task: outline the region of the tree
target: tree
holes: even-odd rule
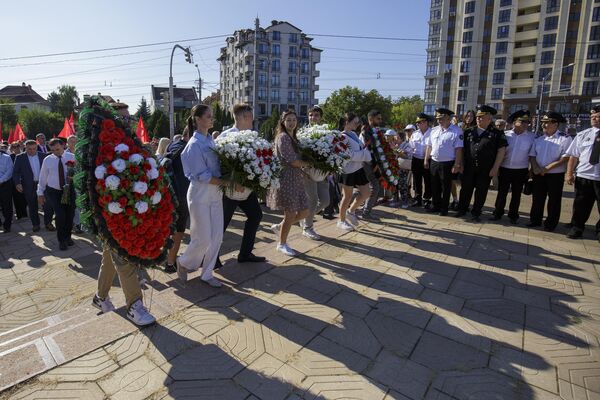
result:
[[[0,120],[2,123],[2,128],[7,134],[5,135],[1,132],[2,134],[0,140],[3,138],[8,138],[8,134],[9,131],[15,126],[18,120],[13,100],[9,99],[0,99]]]
[[[394,102],[392,108],[391,124],[396,129],[402,129],[409,124],[414,124],[417,116],[423,109],[424,103],[420,96],[416,95],[411,97],[405,96],[401,97]]]
[[[49,112],[33,108],[35,109],[22,109],[18,115],[18,120],[29,139],[34,139],[36,134],[40,133],[44,133],[48,139],[59,133],[62,129],[64,125],[64,117],[57,113]]]
[[[367,92],[355,87],[345,86],[347,87],[334,91],[326,100],[322,108],[324,113],[323,118],[324,122],[337,125],[341,117],[347,112],[352,112],[356,114],[361,118],[365,118],[370,110],[375,109],[379,110],[382,114],[384,124],[389,123],[391,115],[392,103],[391,99],[382,96],[378,91],[374,90]]]
[[[154,136],[159,119],[163,116],[164,116],[164,113],[158,109],[156,109],[150,116],[150,118],[145,123],[145,125],[147,129],[150,134],[150,136]]]
[[[212,131],[222,131],[224,127],[228,127],[232,126],[234,121],[232,116],[230,112],[225,110],[221,107],[220,102],[216,101],[212,105],[213,116],[214,122]]]
[[[142,97],[138,109],[135,114],[135,116],[138,120],[142,116],[143,120],[147,121],[149,116],[150,116],[150,110],[144,97]]]
[[[260,128],[260,132],[263,137],[268,141],[272,142],[275,136],[275,132],[280,116],[278,107],[274,105],[271,115],[268,119],[264,121]]]
[[[63,85],[58,87],[58,92],[53,91],[48,95],[47,100],[49,101],[52,112],[56,112],[63,116],[67,118],[73,113],[75,108],[80,102],[77,91],[75,87],[70,85]]]
[[[170,135],[170,131],[169,120],[168,116],[163,113],[161,113],[156,123],[152,132],[154,137],[169,137]]]

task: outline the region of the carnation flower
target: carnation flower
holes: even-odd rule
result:
[[[147,189],[148,189],[148,185],[144,182],[136,181],[133,186],[133,191],[136,193],[142,194],[146,193]]]
[[[111,164],[116,171],[121,172],[126,168],[126,164],[125,160],[119,159],[115,159]]]
[[[129,151],[129,147],[126,144],[122,143],[116,146],[115,147],[115,151],[118,153],[124,152],[128,152]]]
[[[142,214],[148,211],[148,203],[144,201],[139,201],[135,203],[135,207],[138,213],[141,214]]]
[[[94,171],[96,179],[103,179],[105,176],[107,171],[105,166],[103,165],[99,165],[101,166],[96,167],[95,171]]]
[[[133,154],[132,153],[129,157],[129,162],[135,164],[139,164],[144,160],[143,156],[137,153]]]
[[[158,178],[159,174],[158,170],[155,168],[153,168],[148,171],[147,170],[146,176],[151,180]]]
[[[151,157],[147,158],[146,160],[152,167],[153,168],[157,168],[157,164],[155,159]]]
[[[107,189],[111,190],[115,190],[119,187],[120,183],[120,178],[114,175],[111,175],[106,178],[105,183]]]
[[[151,200],[153,205],[155,205],[159,203],[161,201],[162,197],[161,193],[160,192],[156,192],[152,195]]]
[[[114,214],[118,214],[124,211],[123,210],[123,209],[118,202],[110,202],[108,205],[108,209],[110,213]]]

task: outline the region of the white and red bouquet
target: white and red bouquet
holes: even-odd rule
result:
[[[257,132],[249,130],[231,133],[224,137],[218,137],[215,142],[215,150],[219,158],[223,178],[230,183],[224,188],[227,197],[248,197],[252,190],[259,197],[264,197],[268,189],[279,187],[279,176],[281,172],[281,164],[279,160],[274,154],[271,144],[266,140],[260,137]],[[242,186],[247,189],[241,194],[236,195],[234,191],[235,184]]]
[[[396,190],[399,180],[399,170],[400,170],[396,154],[394,150],[385,138],[386,129],[379,129],[373,132],[371,149],[373,162],[379,167],[380,174],[379,179],[381,184],[384,188],[392,191]]]
[[[351,155],[351,149],[342,133],[336,130],[331,130],[325,125],[315,125],[305,127],[299,130],[297,135],[303,160],[308,161],[315,170],[322,173],[323,177],[330,173],[342,173],[344,167],[350,159]]]

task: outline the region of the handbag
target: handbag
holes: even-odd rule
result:
[[[529,179],[524,185],[522,193],[525,195],[530,195],[532,194],[533,180]]]

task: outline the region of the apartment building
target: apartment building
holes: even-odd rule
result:
[[[222,48],[219,59],[220,65],[220,79],[221,101],[225,109],[231,109],[235,103],[248,103],[255,108],[255,117],[259,123],[267,119],[276,107],[280,113],[290,108],[295,109],[301,122],[306,122],[308,109],[317,102],[315,94],[319,87],[314,81],[320,75],[316,65],[320,62],[321,50],[311,46],[312,38],[306,36],[300,29],[285,21],[274,21],[266,28],[261,28],[257,18],[254,29],[240,29],[226,39],[226,46]]]
[[[493,106],[505,117],[517,109],[526,107],[535,115],[543,91],[543,108],[562,112],[568,118],[570,127],[576,129],[589,125],[589,112],[592,99],[600,97],[600,0],[431,0],[425,80],[425,112],[432,113],[436,106],[447,106],[459,115],[481,103]]]

